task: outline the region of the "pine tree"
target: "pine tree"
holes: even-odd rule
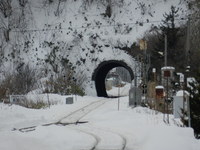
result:
[[[191,122],[191,126],[194,130],[195,137],[199,139],[200,139],[200,83],[199,85],[200,81],[200,72],[199,72],[197,77],[196,78],[196,82],[194,82],[190,83],[190,87],[191,86],[189,89],[190,95],[189,103],[190,101],[190,110]],[[185,125],[188,125],[188,123],[189,122],[185,121]]]
[[[178,56],[180,56],[178,45],[178,43],[181,37],[183,36],[180,31],[181,31],[181,28],[177,26],[176,25],[176,19],[179,15],[178,16],[179,9],[174,6],[171,6],[171,9],[169,13],[166,13],[163,15],[164,19],[162,22],[161,27],[160,25],[161,34],[159,46],[160,49],[161,45],[163,50],[164,48],[164,39],[165,35],[167,35],[167,39],[168,55],[169,65],[173,65],[177,63],[174,63],[177,59]],[[179,48],[182,49],[184,48]]]
[[[195,73],[196,69],[198,69],[199,65],[200,49],[200,0],[193,0],[195,1],[191,1],[187,4],[189,5],[188,9],[191,10],[192,14],[189,16],[190,18],[190,49],[191,65],[192,63],[193,68],[192,72]]]
[[[158,26],[154,26],[150,31],[148,35],[146,35],[145,39],[147,39],[148,46],[148,50],[151,51],[151,58],[152,66],[156,68],[159,71],[161,67],[165,66],[164,65],[164,59],[165,39],[165,35],[167,35],[167,40],[168,62],[167,66],[168,65],[174,66],[179,71],[183,70],[184,50],[185,50],[184,45],[185,47],[185,27],[181,26],[177,26],[176,21],[176,19],[179,15],[179,8],[176,7],[172,5],[170,11],[164,14],[163,13],[163,18],[162,23]]]

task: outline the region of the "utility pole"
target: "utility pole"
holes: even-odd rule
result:
[[[165,33],[165,50],[164,57],[165,55],[164,60],[164,66],[167,66],[167,35]]]
[[[149,67],[150,63],[150,55],[147,54],[147,41],[145,41],[145,101],[147,105],[148,101],[148,97],[147,99],[148,93],[148,72],[150,65]]]
[[[169,123],[168,117],[169,119],[168,108],[168,90],[169,92],[168,85],[168,81],[169,83],[168,78],[168,76],[166,76],[166,83],[167,81],[166,85],[166,89],[167,87],[166,92],[166,98],[164,100],[164,121],[165,119],[165,112],[166,114],[165,106],[167,103],[167,109],[166,107],[167,111],[167,122]],[[167,67],[167,54],[168,56],[167,49],[167,36],[165,33],[164,38],[165,44],[164,42],[165,46],[164,59],[164,66]]]
[[[189,16],[187,24],[187,32],[186,47],[186,65],[185,70],[186,68],[185,75],[186,81],[185,79],[186,83],[185,81],[185,90],[187,86],[187,82],[188,72],[190,68],[187,67],[191,65],[189,64],[190,62],[189,56],[190,46],[190,16]],[[190,102],[189,100],[191,99],[187,100],[187,110],[188,122],[188,126],[191,127],[191,123],[190,110]]]
[[[141,41],[140,39],[140,49],[143,50],[143,79],[144,89],[143,87],[144,92],[144,96],[145,100],[144,98],[144,103],[147,103],[147,41],[142,39]]]
[[[137,86],[137,73],[134,78],[134,88],[135,86],[134,94],[135,98],[134,96],[135,100],[136,104],[135,102],[135,108],[138,104],[137,97],[136,93],[137,94],[136,90]],[[137,65],[135,65],[135,73],[137,72],[137,68],[136,70]]]
[[[190,49],[190,18],[188,18],[187,25],[187,31],[186,44],[186,55],[185,53],[186,57],[186,65],[188,65],[189,61],[189,57],[188,56]]]
[[[118,88],[118,112],[120,108],[120,85]]]

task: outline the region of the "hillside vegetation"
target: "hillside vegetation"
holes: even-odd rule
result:
[[[1,76],[0,95],[19,94],[27,93],[35,89],[39,89],[43,92],[53,92],[63,94],[69,94],[74,92],[73,87],[83,94],[85,89],[91,86],[91,74],[101,61],[113,59],[129,60],[130,64],[133,64],[131,60],[139,54],[138,45],[138,40],[145,38],[148,42],[148,49],[152,59],[152,67],[161,67],[155,64],[162,64],[162,56],[156,56],[155,51],[163,52],[162,37],[164,29],[173,29],[172,35],[175,39],[170,39],[175,43],[170,48],[169,57],[173,59],[169,61],[171,64],[183,59],[182,55],[184,48],[186,22],[190,11],[194,17],[198,16],[196,4],[200,1],[195,2],[174,0],[81,0],[33,0],[0,0],[0,74]],[[12,89],[15,78],[20,74],[26,74],[27,68],[33,72],[31,81],[23,80],[25,82],[21,88],[23,90],[18,90],[19,88]],[[191,57],[194,55],[197,59],[196,51],[198,51],[198,42],[196,37],[195,40],[190,39],[197,44],[192,44],[193,50]],[[175,14],[174,22],[167,17],[173,9],[174,7]],[[196,36],[199,36],[199,26],[197,25],[193,28]],[[181,64],[177,63],[177,67],[181,69]],[[175,26],[170,26],[172,22]],[[61,84],[61,88],[56,86]],[[36,82],[33,86],[32,81]],[[133,55],[131,57],[127,54]],[[84,87],[83,91],[80,90]]]

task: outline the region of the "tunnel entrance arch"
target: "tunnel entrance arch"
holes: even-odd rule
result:
[[[106,90],[105,84],[105,80],[108,73],[108,72],[114,68],[119,67],[123,67],[129,71],[131,78],[132,81],[134,78],[134,74],[132,70],[125,62],[116,60],[108,60],[110,61],[105,61],[99,64],[97,68],[94,71],[93,76],[92,74],[92,79],[95,83],[96,91],[97,92],[97,96],[102,97],[108,97]]]

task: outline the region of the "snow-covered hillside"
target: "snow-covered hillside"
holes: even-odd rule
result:
[[[91,81],[91,77],[94,70],[100,62],[107,60],[121,60],[126,62],[130,67],[134,68],[134,59],[119,48],[125,47],[129,47],[140,38],[143,36],[144,32],[154,25],[158,25],[163,18],[163,14],[169,12],[172,5],[180,8],[179,13],[181,14],[177,18],[177,23],[181,23],[179,19],[187,15],[186,2],[178,0],[118,0],[112,0],[108,4],[108,1],[66,0],[59,1],[37,0],[33,1],[29,0],[23,6],[19,5],[18,1],[12,1],[12,11],[11,16],[6,18],[1,14],[0,32],[1,34],[1,50],[3,55],[1,55],[1,73],[15,70],[18,67],[24,62],[36,67],[42,71],[44,75],[42,76],[50,76],[59,72],[63,73],[64,68],[69,65],[73,67],[76,73],[77,78],[84,75],[86,79],[83,85],[89,88],[86,92],[88,92],[95,88]],[[9,33],[10,40],[6,42],[3,36],[4,30],[9,28],[10,28]],[[111,16],[108,16],[106,9],[110,3],[111,9]]]

